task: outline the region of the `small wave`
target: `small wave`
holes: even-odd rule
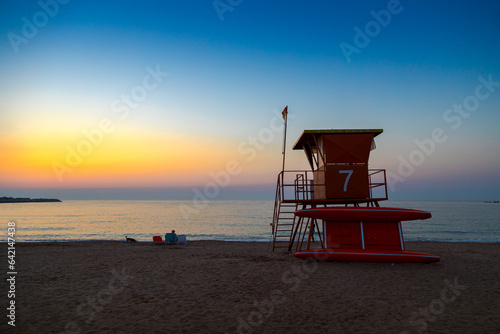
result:
[[[500,242],[500,239],[473,239],[469,238],[469,239],[439,238],[405,238],[405,241],[412,242],[412,241],[419,242],[457,242],[476,243],[474,242],[481,243],[491,243]]]
[[[71,230],[75,230],[75,228],[73,227],[32,227],[28,228],[24,228],[18,229],[23,231],[23,233],[26,233],[32,231],[60,231]]]

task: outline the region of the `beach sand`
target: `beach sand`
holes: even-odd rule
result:
[[[282,333],[500,333],[500,243],[406,243],[406,249],[440,255],[442,262],[430,264],[407,264],[303,261],[283,252],[268,253],[268,243],[207,241],[190,242],[185,246],[157,246],[150,242],[128,243],[120,241],[96,241],[90,242],[16,243],[16,275],[15,297],[16,309],[15,328],[7,325],[7,293],[9,287],[3,279],[1,333]],[[4,255],[1,267],[4,273],[8,271]],[[6,243],[1,243],[2,254],[7,254]]]

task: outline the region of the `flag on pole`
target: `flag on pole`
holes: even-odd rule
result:
[[[288,106],[286,106],[282,112],[283,119],[285,120],[288,113],[288,109],[287,111]]]

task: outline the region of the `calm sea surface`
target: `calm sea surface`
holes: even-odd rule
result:
[[[186,234],[189,240],[227,240],[250,241],[269,241],[271,237],[270,225],[272,218],[274,201],[220,201],[211,201],[207,206],[194,207],[193,201],[65,201],[61,203],[22,203],[0,204],[0,216],[4,231],[0,237],[1,242],[7,240],[7,222],[16,221],[16,231],[15,240],[20,241],[46,241],[101,240],[124,240],[125,235],[144,241],[151,241],[153,235],[163,235],[173,229],[179,234]],[[386,201],[381,206],[419,209],[429,211],[433,214],[432,219],[423,221],[403,222],[404,240],[500,242],[500,204],[477,202],[402,202]],[[181,209],[188,213],[185,218],[182,213]]]

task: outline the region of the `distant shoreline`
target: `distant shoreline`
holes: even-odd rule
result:
[[[28,198],[22,198],[4,197],[0,197],[0,203],[21,203],[40,202],[62,202],[61,200],[57,199],[52,199],[38,198],[34,199]]]
[[[41,240],[24,240],[18,239],[16,244],[31,244],[29,245],[38,244],[67,244],[90,243],[126,243],[124,239],[89,239],[85,240],[81,239]],[[494,239],[489,240],[405,240],[405,246],[410,246],[404,248],[410,248],[414,244],[491,244],[496,244],[500,245],[500,240]],[[206,242],[236,243],[240,243],[244,244],[249,243],[255,243],[260,244],[269,243],[269,240],[228,240],[206,239],[188,239],[188,244]],[[153,244],[152,240],[137,240],[137,244]],[[0,239],[0,245],[8,240]]]

